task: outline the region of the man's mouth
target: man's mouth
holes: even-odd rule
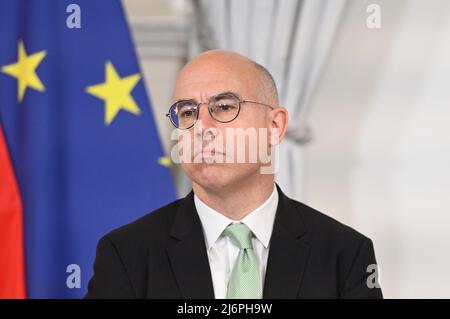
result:
[[[197,151],[195,154],[194,159],[207,158],[212,158],[217,156],[221,156],[225,155],[221,152],[217,151],[214,149],[204,149]]]

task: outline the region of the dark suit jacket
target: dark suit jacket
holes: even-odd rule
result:
[[[192,191],[186,198],[180,199],[104,236],[99,242],[94,267],[94,276],[90,281],[86,298],[215,298],[202,226],[194,204]],[[288,198],[279,189],[279,199],[269,251],[263,294],[263,298],[382,298],[381,288],[368,288],[366,281],[371,272],[367,272],[368,265],[376,263],[373,247],[371,240],[352,229],[303,204]]]

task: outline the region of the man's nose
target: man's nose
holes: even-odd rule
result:
[[[208,109],[208,105],[205,103],[203,103],[199,105],[199,109],[198,122],[202,121],[201,122],[201,126],[203,131],[209,128],[214,127],[216,126],[216,122],[211,116]]]

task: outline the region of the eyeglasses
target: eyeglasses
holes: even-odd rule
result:
[[[246,100],[242,100],[233,93],[229,92],[225,92],[211,97],[207,103],[203,102],[197,104],[195,100],[180,100],[176,102],[170,107],[169,111],[166,115],[175,127],[181,129],[189,129],[194,126],[198,119],[199,115],[199,109],[201,104],[207,104],[210,116],[215,120],[222,123],[227,123],[236,119],[240,112],[241,104],[250,103],[262,105],[274,109],[274,107],[270,105],[254,101]]]

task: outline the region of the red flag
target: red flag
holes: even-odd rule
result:
[[[26,298],[25,277],[24,249],[23,240],[23,227],[22,204],[16,179],[7,148],[2,128],[0,126],[0,298]]]

